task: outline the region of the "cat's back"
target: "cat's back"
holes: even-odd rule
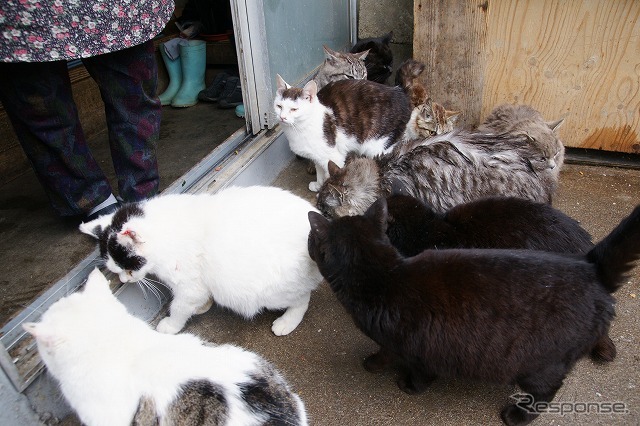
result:
[[[149,417],[149,412],[155,408],[158,412],[165,413],[164,421],[174,420],[175,424],[188,425],[211,424],[280,424],[303,425],[307,424],[305,408],[301,399],[294,393],[285,379],[270,363],[255,353],[233,345],[217,345],[205,344],[194,338],[184,344],[177,342],[171,347],[165,348],[170,356],[158,356],[166,362],[156,372],[163,371],[161,380],[172,381],[164,385],[158,383],[142,394],[150,396],[148,400],[142,399],[136,418]],[[171,336],[179,340],[180,336]]]

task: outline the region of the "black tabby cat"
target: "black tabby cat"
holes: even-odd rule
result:
[[[537,402],[551,402],[575,362],[588,353],[605,338],[615,313],[611,294],[619,288],[640,254],[640,205],[604,239],[585,255],[563,254],[530,250],[466,249],[428,250],[406,259],[391,245],[385,232],[388,221],[386,199],[380,198],[363,216],[347,216],[330,221],[318,213],[310,212],[309,252],[339,300],[363,332],[381,346],[381,354],[368,357],[364,365],[372,370],[385,363],[388,353],[400,360],[408,373],[398,381],[399,387],[410,394],[422,391],[438,376],[467,378],[507,384],[515,383]],[[538,416],[515,405],[508,405],[500,414],[507,425],[524,425]]]

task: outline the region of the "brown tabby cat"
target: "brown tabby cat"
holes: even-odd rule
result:
[[[408,123],[406,129],[403,139],[407,140],[410,139],[425,138],[453,131],[459,112],[446,110],[444,107],[430,98],[426,89],[418,79],[426,67],[424,63],[411,59],[407,59],[399,68],[396,75],[396,85],[402,87],[410,98],[413,109],[412,114]]]

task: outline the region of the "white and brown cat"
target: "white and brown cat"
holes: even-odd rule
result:
[[[342,166],[348,153],[353,152],[370,157],[389,151],[395,142],[401,138],[411,114],[411,107],[409,99],[401,87],[391,87],[367,80],[342,80],[329,83],[319,91],[317,84],[313,79],[302,88],[292,87],[278,74],[277,79],[277,90],[274,101],[274,110],[288,140],[291,150],[298,155],[313,161],[316,168],[316,181],[309,183],[309,189],[314,192],[318,191],[328,176],[328,161]]]

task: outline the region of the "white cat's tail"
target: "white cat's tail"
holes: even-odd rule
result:
[[[621,287],[629,271],[634,268],[636,260],[640,257],[640,205],[638,205],[629,216],[622,220],[618,226],[607,236],[595,246],[592,250],[587,253],[587,260],[596,266],[600,281],[609,293],[613,293]]]

